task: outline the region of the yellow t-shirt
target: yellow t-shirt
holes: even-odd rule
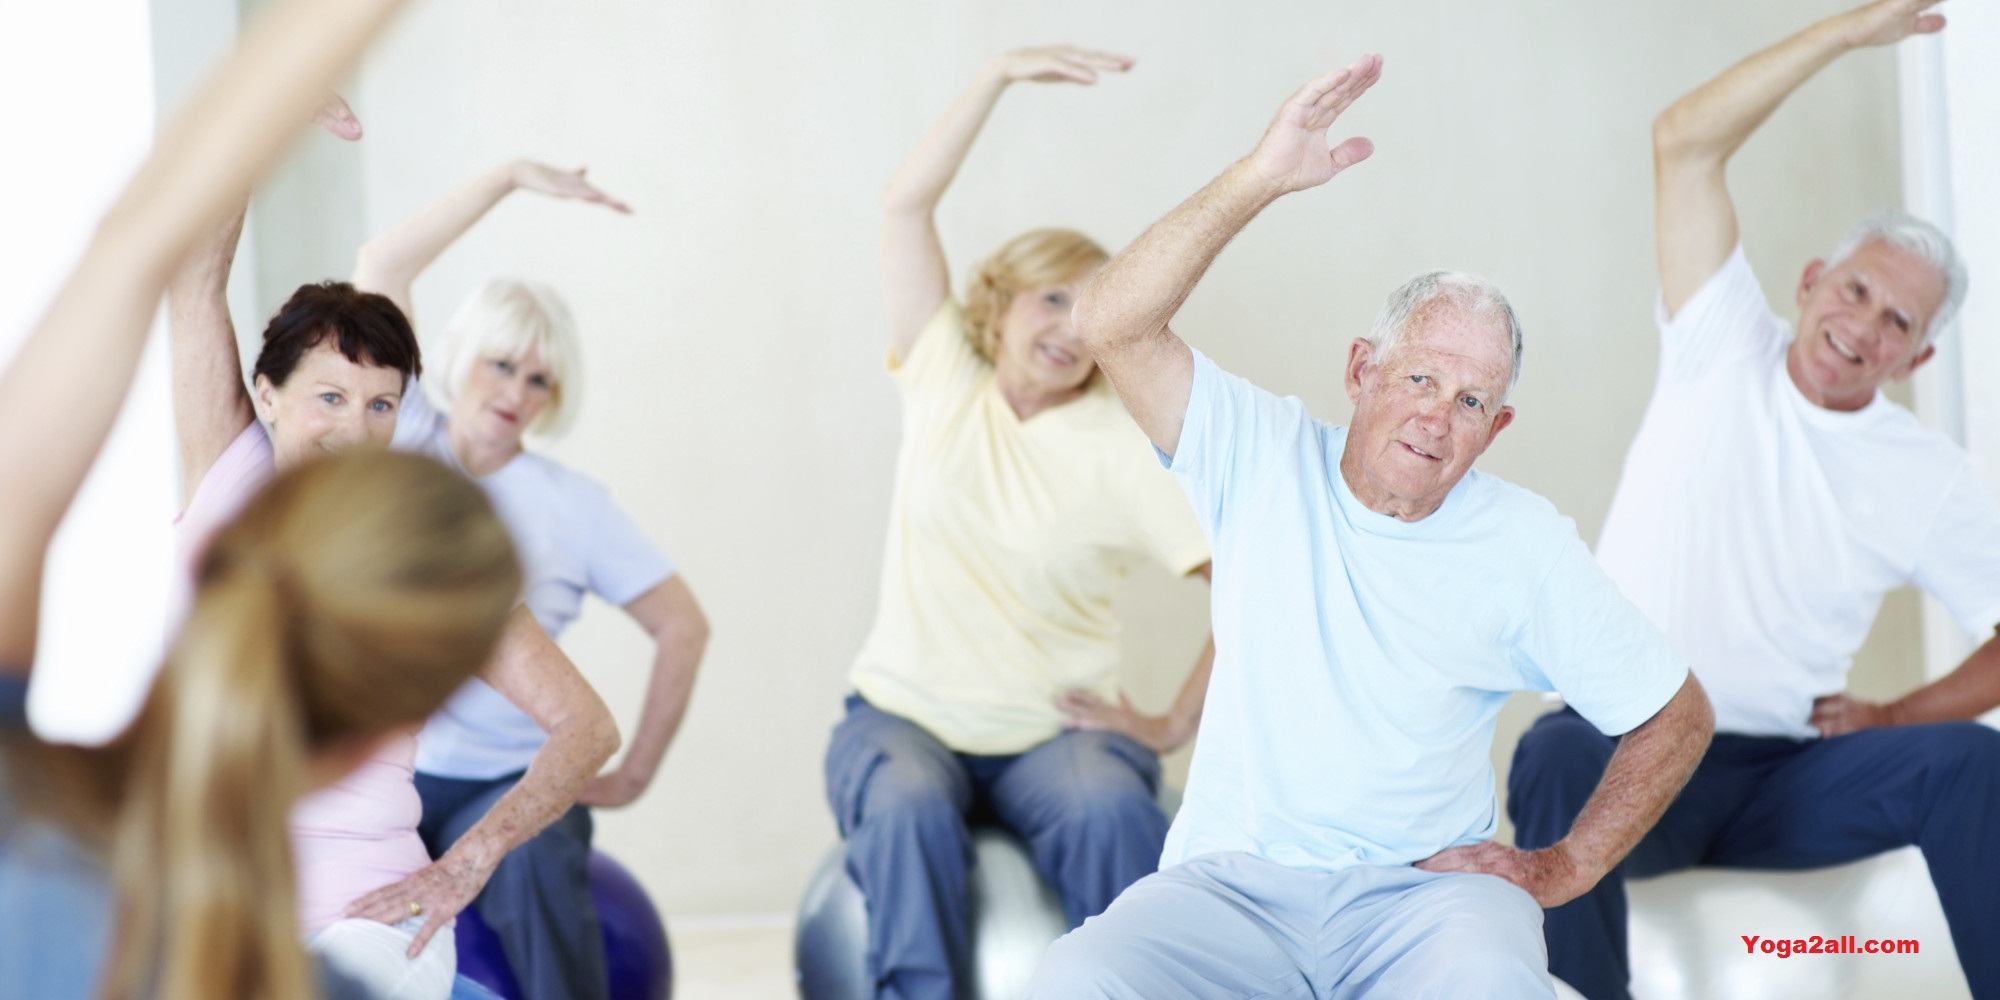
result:
[[[1158,464],[1147,441],[1100,375],[1080,398],[1020,421],[997,388],[994,367],[970,348],[958,304],[948,300],[922,331],[902,365],[890,364],[904,400],[903,426],[877,616],[850,678],[857,691],[878,709],[915,721],[955,752],[985,755],[1018,754],[1058,735],[1061,719],[1053,700],[1067,688],[1084,688],[1114,698],[1121,632],[1111,610],[1114,585],[1141,559],[1151,559],[1182,575],[1209,561],[1207,543],[1176,480]]]

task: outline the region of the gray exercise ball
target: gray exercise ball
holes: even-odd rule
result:
[[[1068,929],[1061,903],[1040,877],[1022,840],[994,825],[973,828],[975,863],[969,874],[973,973],[968,1000],[1014,1000],[1022,995],[1045,949]],[[827,854],[810,881],[799,910],[794,944],[796,979],[803,1000],[871,1000],[875,990],[865,968],[867,933],[864,895],[844,870],[845,845],[837,843]]]

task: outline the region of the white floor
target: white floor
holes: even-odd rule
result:
[[[792,919],[789,914],[735,918],[670,917],[667,922],[675,969],[674,1000],[796,1000],[797,994],[792,977]]]

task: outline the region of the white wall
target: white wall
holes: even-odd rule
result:
[[[7,233],[0,254],[0,365],[10,359],[75,263],[102,213],[139,163],[152,134],[155,100],[149,19],[146,0],[78,0],[9,8],[7,29],[0,33],[0,94],[6,94],[8,154],[0,170],[0,215]],[[50,738],[87,741],[109,737],[136,704],[160,644],[170,551],[166,525],[172,514],[173,450],[166,422],[168,402],[164,351],[156,340],[139,367],[134,389],[97,464],[54,542],[46,572],[36,679],[30,706],[37,729]]]
[[[435,0],[417,7],[372,57],[352,95],[368,129],[358,165],[365,230],[379,229],[470,175],[515,155],[579,165],[639,210],[634,218],[524,198],[503,208],[417,287],[418,329],[434,333],[459,298],[488,276],[510,273],[548,280],[565,291],[588,335],[588,394],[576,431],[551,453],[602,479],[681,565],[714,621],[715,636],[688,722],[651,794],[630,810],[599,813],[600,842],[635,868],[670,914],[785,911],[831,836],[819,765],[850,661],[870,621],[895,444],[896,400],[881,372],[882,319],[874,270],[876,190],[983,58],[1006,46],[1063,40],[1135,53],[1138,70],[1095,88],[1021,87],[1004,101],[941,214],[955,275],[1008,235],[1034,225],[1073,225],[1118,247],[1250,147],[1279,101],[1304,79],[1368,50],[1386,53],[1386,79],[1343,124],[1376,140],[1378,155],[1329,187],[1281,202],[1229,247],[1176,325],[1227,367],[1344,420],[1337,363],[1390,288],[1421,267],[1451,266],[1491,275],[1512,293],[1530,335],[1516,421],[1483,465],[1548,495],[1594,539],[1653,377],[1649,122],[1661,106],[1735,59],[1834,9],[1827,1],[1497,4],[1465,0],[1227,4],[1188,0],[1080,5],[1039,0],[914,4],[880,2]],[[1732,169],[1753,262],[1784,304],[1800,267],[1867,209],[1898,202],[1894,74],[1890,55],[1871,52],[1833,67],[1775,116]],[[1129,664],[1141,702],[1163,706],[1200,639],[1201,585],[1153,578],[1133,587]],[[589,610],[565,643],[628,724],[637,715],[647,654],[639,632],[601,605]],[[1856,685],[1878,693],[1916,679],[1916,604],[1893,600]],[[1532,705],[1511,707],[1495,757],[1503,762]],[[296,249],[343,271],[351,246]],[[266,215],[260,238],[284,240],[287,219]]]

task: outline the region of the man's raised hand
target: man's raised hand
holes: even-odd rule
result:
[[[1323,184],[1339,172],[1367,158],[1373,151],[1372,141],[1361,137],[1350,138],[1329,149],[1326,133],[1335,120],[1380,78],[1383,61],[1379,55],[1368,55],[1348,67],[1311,80],[1284,103],[1249,159],[1257,174],[1285,194]]]

